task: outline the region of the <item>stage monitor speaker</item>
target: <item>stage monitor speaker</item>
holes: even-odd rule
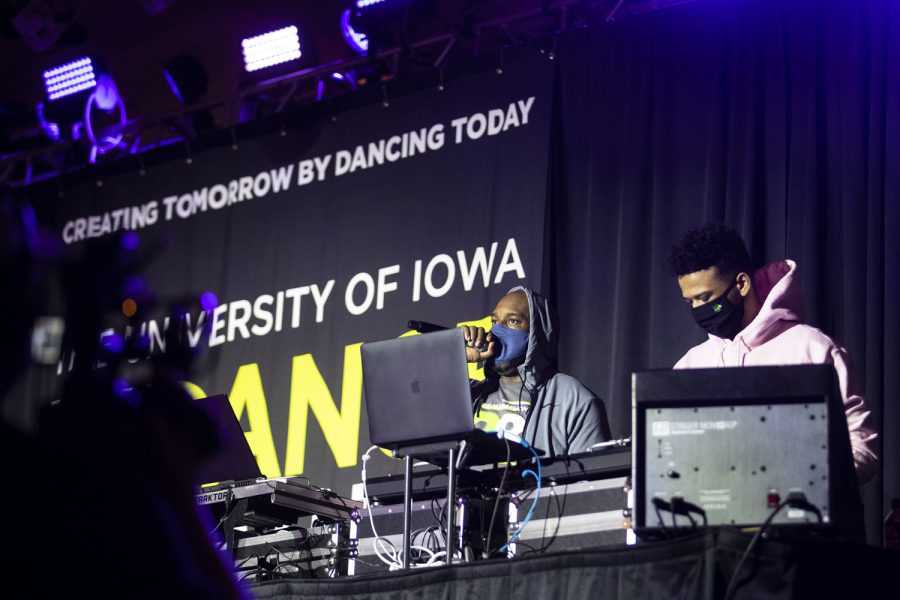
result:
[[[633,451],[634,523],[637,536],[682,530],[701,524],[745,527],[760,525],[790,493],[800,493],[821,512],[823,522],[852,538],[857,532],[861,507],[841,397],[834,368],[828,364],[787,366],[645,371],[633,373]],[[786,507],[772,520],[773,524],[818,524],[815,513]]]

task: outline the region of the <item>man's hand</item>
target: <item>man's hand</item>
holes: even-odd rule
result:
[[[481,362],[493,357],[495,352],[496,345],[495,338],[491,332],[485,332],[483,327],[467,326],[459,326],[463,330],[466,343],[466,356],[468,362]]]

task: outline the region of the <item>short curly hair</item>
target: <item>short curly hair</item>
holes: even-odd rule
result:
[[[751,261],[742,237],[735,229],[722,223],[709,223],[705,225],[689,228],[672,247],[670,255],[670,263],[673,273],[677,277],[714,267],[722,274],[729,277],[741,272],[749,272],[751,268]]]

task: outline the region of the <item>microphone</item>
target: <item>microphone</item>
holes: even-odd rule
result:
[[[408,329],[424,333],[434,332],[449,329],[448,327],[423,321],[409,320],[407,324]]]
[[[408,329],[416,331],[420,333],[427,333],[446,330],[451,328],[445,326],[434,324],[429,322],[414,320],[409,320],[407,324]],[[475,348],[480,352],[484,352],[487,348],[486,343],[480,347]]]

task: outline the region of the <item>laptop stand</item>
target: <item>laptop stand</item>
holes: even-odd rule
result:
[[[402,569],[409,569],[412,502],[412,459],[418,459],[434,463],[434,458],[438,455],[447,457],[448,474],[447,507],[448,518],[446,544],[446,564],[452,564],[455,547],[454,528],[455,530],[456,462],[461,441],[453,440],[404,447],[394,450],[394,456],[404,458],[404,495],[403,508],[404,512],[403,525],[403,550]]]
[[[498,463],[497,457],[502,455],[505,459],[508,444],[510,461],[517,461],[532,457],[531,451],[521,444],[501,439],[495,434],[476,429],[465,439],[426,443],[401,447],[394,450],[394,457],[405,459],[404,484],[404,505],[403,555],[402,568],[409,568],[412,501],[412,459],[418,459],[439,466],[448,466],[447,503],[448,522],[447,531],[446,564],[451,564],[456,547],[463,548],[463,531],[459,531],[459,542],[454,538],[457,479],[457,469],[466,464],[483,464]]]

